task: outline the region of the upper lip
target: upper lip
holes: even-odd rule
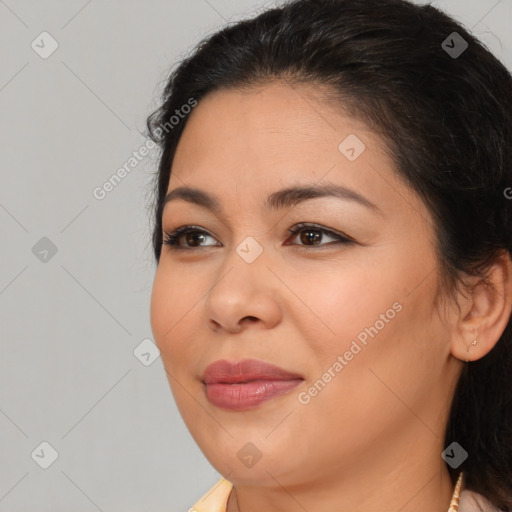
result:
[[[260,360],[252,359],[244,359],[237,362],[231,362],[227,360],[219,360],[209,365],[202,374],[202,381],[207,384],[216,383],[235,383],[252,381],[257,380],[283,380],[304,379],[299,375],[285,370],[277,366]]]

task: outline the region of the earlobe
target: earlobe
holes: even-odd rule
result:
[[[467,348],[466,346],[466,353],[467,351],[466,358],[466,362],[469,362],[470,349],[469,345]],[[471,342],[471,345],[476,346],[478,340],[476,339]]]
[[[465,362],[478,360],[491,351],[499,340],[507,325],[511,321],[512,305],[512,261],[509,252],[503,251],[496,259],[486,274],[486,279],[478,278],[471,290],[471,295],[458,322],[458,335],[453,338],[451,352],[453,356]]]

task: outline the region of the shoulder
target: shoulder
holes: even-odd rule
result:
[[[226,510],[227,502],[233,486],[232,483],[224,478],[222,478],[213,486],[190,508],[188,512],[225,512]]]
[[[463,489],[460,494],[459,503],[459,512],[502,512],[488,501],[483,495],[467,489]]]

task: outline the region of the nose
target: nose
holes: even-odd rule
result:
[[[216,277],[215,281],[208,291],[204,306],[204,314],[208,328],[216,332],[239,333],[250,327],[262,329],[269,329],[275,327],[281,320],[281,308],[278,293],[279,282],[267,267],[264,258],[259,258],[250,264],[242,260],[234,251],[232,257],[227,258],[222,268],[222,274]]]

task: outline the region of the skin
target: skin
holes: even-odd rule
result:
[[[433,219],[423,202],[397,175],[379,137],[361,123],[333,107],[316,88],[276,82],[241,91],[221,90],[204,97],[190,116],[175,155],[168,191],[187,185],[217,196],[224,212],[218,215],[181,199],[168,203],[163,214],[164,233],[190,223],[208,232],[203,239],[182,237],[180,244],[193,249],[174,251],[164,244],[154,280],[151,301],[151,324],[175,401],[191,435],[215,469],[236,485],[227,502],[227,512],[286,511],[446,512],[454,488],[441,455],[450,402],[464,361],[481,358],[495,345],[506,325],[511,310],[510,258],[502,258],[488,275],[497,288],[496,294],[475,280],[473,296],[459,296],[460,312],[453,304],[436,302],[438,264],[434,250]],[[299,374],[306,380],[293,390],[247,411],[227,411],[208,402],[200,376],[207,366],[218,359],[238,360],[244,358],[260,359]],[[377,205],[381,214],[355,202],[333,197],[312,198],[275,212],[262,207],[267,195],[287,186],[329,182],[350,187]],[[374,325],[397,301],[403,308],[362,348],[308,404],[299,403],[298,394],[309,389],[365,329]],[[337,243],[330,235],[316,231],[321,247],[286,231],[299,222],[313,223],[356,239],[354,244]],[[350,134],[356,134],[367,147],[355,161],[349,161],[337,147]],[[235,250],[250,235],[264,250],[250,265]],[[261,459],[250,468],[241,463],[236,453],[249,441],[261,452]]]

